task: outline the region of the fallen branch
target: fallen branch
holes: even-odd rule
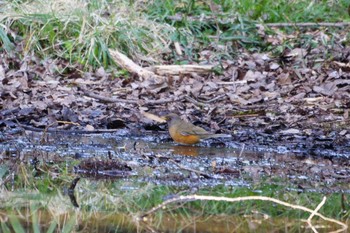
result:
[[[237,81],[222,81],[216,82],[216,84],[221,85],[228,85],[243,84],[247,84],[248,81],[246,80],[241,80]]]
[[[157,83],[161,83],[164,79],[164,75],[172,75],[189,74],[193,73],[200,74],[204,74],[211,73],[214,67],[213,65],[161,65],[144,68],[135,63],[125,55],[115,50],[109,50],[109,51],[114,61],[121,67],[125,69],[131,73],[134,73],[141,77],[145,79],[149,79],[153,78]]]
[[[92,98],[100,100],[104,102],[111,103],[115,103],[117,102],[122,103],[135,104],[139,104],[140,102],[140,100],[127,99],[115,98],[107,97],[93,93],[92,92],[87,90],[80,87],[79,89],[83,92],[84,95]]]
[[[226,94],[221,94],[223,95],[219,95],[213,98],[206,101],[201,101],[204,103],[211,103],[216,101],[217,100],[222,99],[220,98],[225,98],[226,96]]]
[[[338,224],[342,228],[331,233],[343,232],[347,230],[348,226],[342,222],[335,219],[329,218],[317,212],[321,207],[324,203],[325,199],[319,204],[315,210],[313,210],[303,206],[291,204],[277,199],[263,196],[257,196],[239,197],[235,198],[221,197],[212,196],[196,195],[189,195],[187,196],[178,196],[174,198],[167,200],[155,207],[145,213],[139,217],[139,221],[140,220],[149,215],[157,211],[157,210],[165,208],[169,204],[180,202],[190,202],[199,200],[204,201],[204,200],[209,201],[218,201],[233,202],[250,201],[257,200],[264,201],[268,201],[288,207],[295,209],[301,210],[307,212],[311,214],[307,221],[307,222],[311,224],[311,220],[313,216],[317,216],[321,218],[326,221]]]
[[[238,157],[239,159],[241,157],[243,153],[245,148],[245,144],[243,143],[240,153]]]
[[[185,97],[171,98],[166,99],[150,100],[144,100],[138,99],[140,100],[132,99],[125,99],[112,97],[108,97],[96,94],[84,89],[80,87],[80,89],[83,93],[86,96],[103,101],[103,102],[112,103],[123,103],[141,105],[156,105],[169,103],[174,102],[181,101],[186,98]]]
[[[147,79],[155,76],[156,75],[152,72],[144,68],[143,68],[135,63],[125,55],[116,50],[113,50],[109,49],[109,52],[113,59],[118,65],[124,69],[125,69],[132,73],[136,73],[139,76],[145,79]]]
[[[18,126],[24,130],[27,130],[35,132],[43,132],[44,134],[48,132],[61,133],[70,134],[68,133],[75,134],[93,134],[108,133],[112,133],[120,131],[120,129],[106,129],[88,130],[66,130],[51,128],[48,127],[44,128],[39,128],[28,125],[17,123]]]
[[[174,102],[178,102],[183,100],[186,98],[183,96],[179,96],[181,97],[173,98],[164,99],[154,100],[149,100],[145,101],[144,105],[156,105],[169,103]]]
[[[189,74],[193,73],[200,74],[206,74],[211,73],[214,67],[213,65],[162,65],[158,66],[153,66],[146,69],[150,70],[159,75],[172,75]]]
[[[312,212],[307,220],[308,221],[306,221],[313,231],[317,233],[317,231],[313,225],[312,225],[311,221],[314,216],[325,203],[326,199],[326,197],[323,197],[323,199],[321,203],[319,203],[319,204],[313,212]]]
[[[205,107],[206,105],[206,104],[195,99],[189,96],[186,96],[185,99],[190,102],[196,105],[201,107]]]
[[[47,126],[45,128],[41,137],[40,142],[41,144],[45,143],[45,139],[48,131],[49,129],[49,128],[58,123],[56,120],[55,122],[53,122]]]

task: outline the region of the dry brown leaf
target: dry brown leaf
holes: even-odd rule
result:
[[[329,83],[325,83],[319,86],[314,86],[313,89],[315,92],[320,93],[324,95],[330,96],[334,94],[337,89],[337,87],[335,83],[333,82],[327,82]]]
[[[148,119],[156,121],[161,123],[165,123],[166,121],[165,119],[151,113],[147,112],[141,112],[141,114],[148,118]]]

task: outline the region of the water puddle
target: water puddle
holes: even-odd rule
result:
[[[195,146],[176,145],[165,137],[154,137],[147,135],[130,138],[124,135],[103,134],[99,135],[75,135],[31,133],[18,138],[3,141],[0,145],[0,184],[0,213],[2,232],[12,232],[15,228],[34,229],[36,224],[43,232],[53,229],[58,232],[67,229],[82,232],[247,232],[269,232],[281,229],[292,231],[313,231],[300,218],[306,219],[309,214],[264,202],[225,203],[212,201],[179,202],[144,218],[140,218],[143,213],[162,202],[180,195],[191,195],[195,194],[234,197],[258,195],[269,196],[304,205],[312,209],[318,205],[325,194],[328,198],[322,213],[346,221],[348,214],[348,204],[350,169],[348,158],[340,156],[312,156],[296,152],[278,153],[274,150],[258,150],[250,146],[230,143],[227,147],[223,142],[211,141]],[[318,232],[324,232],[339,229],[338,225],[315,219]]]

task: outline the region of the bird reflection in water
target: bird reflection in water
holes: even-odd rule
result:
[[[177,145],[173,145],[175,146],[172,146],[173,154],[188,156],[198,156],[201,148],[193,146]]]

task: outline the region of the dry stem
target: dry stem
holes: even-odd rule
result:
[[[199,200],[221,201],[230,202],[250,201],[254,200],[267,201],[273,202],[294,209],[298,209],[307,212],[312,213],[307,220],[308,224],[315,230],[311,223],[311,219],[315,216],[319,217],[326,221],[330,222],[335,223],[341,226],[342,228],[330,233],[336,233],[346,231],[348,227],[347,225],[335,219],[330,218],[326,217],[318,212],[324,203],[327,197],[324,197],[323,201],[319,204],[315,210],[313,210],[303,206],[291,204],[277,199],[263,196],[257,196],[239,197],[235,198],[221,197],[212,196],[194,195],[189,195],[187,196],[180,196],[167,200],[143,214],[139,219],[141,219],[146,216],[151,214],[162,208],[163,208],[172,203],[181,202],[187,202]]]

